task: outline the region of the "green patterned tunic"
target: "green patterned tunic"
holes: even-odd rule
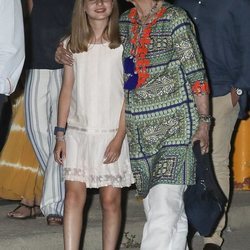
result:
[[[163,184],[192,185],[195,181],[195,161],[193,155],[191,141],[198,125],[198,115],[191,86],[198,82],[206,82],[206,76],[200,51],[196,41],[192,23],[183,10],[164,2],[163,6],[167,7],[167,11],[157,22],[153,27],[150,36],[151,42],[147,56],[150,60],[150,65],[147,69],[150,75],[145,84],[140,88],[125,91],[126,103],[126,119],[127,133],[129,141],[132,170],[135,176],[138,195],[144,197],[148,194],[150,188],[158,184],[165,183]],[[129,10],[121,16],[120,23],[120,30],[124,47],[124,58],[130,56],[131,48],[131,41],[132,34],[131,29],[132,25],[128,17]],[[125,73],[125,80],[129,77]]]

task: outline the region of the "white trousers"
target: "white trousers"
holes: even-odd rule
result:
[[[159,184],[152,188],[147,196],[143,201],[144,209],[146,217],[146,222],[144,226],[141,248],[141,250],[183,250],[187,249],[187,241],[188,225],[186,215],[184,209],[183,194],[187,186],[181,185],[175,185]]]
[[[53,153],[55,142],[55,138],[53,131],[57,123],[57,119],[58,99],[62,82],[62,69],[55,70],[39,69],[35,69],[29,71],[29,72],[25,88],[25,105],[26,127],[28,135],[45,176],[44,180],[44,184],[41,204],[40,205],[41,209],[45,216],[53,214],[63,215],[64,189],[64,182],[62,178],[62,168],[55,162]]]

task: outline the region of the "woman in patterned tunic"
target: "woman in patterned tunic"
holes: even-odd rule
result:
[[[138,195],[143,197],[144,208],[147,220],[144,227],[141,249],[146,250],[158,249],[162,250],[185,249],[186,245],[187,224],[182,197],[186,186],[195,184],[195,162],[192,150],[192,142],[199,139],[203,153],[208,152],[208,133],[210,120],[208,104],[208,85],[201,54],[197,43],[192,24],[184,11],[163,1],[143,0],[132,0],[135,7],[123,14],[120,20],[120,27],[124,50],[124,56],[126,111],[127,134],[129,139],[132,170],[136,180]]]

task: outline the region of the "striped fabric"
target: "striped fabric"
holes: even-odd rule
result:
[[[1,153],[0,160],[0,198],[12,200],[18,200],[25,199],[31,201],[38,200],[41,198],[43,179],[43,174],[40,168],[34,152],[25,130],[24,121],[24,99],[23,95],[17,99],[13,109],[14,111],[13,116],[13,120],[7,142],[6,143]]]
[[[62,168],[54,161],[53,148],[54,150],[55,141],[53,133],[53,130],[57,123],[57,109],[58,99],[62,81],[62,69],[55,70],[37,69],[33,69],[29,71],[25,92],[25,100],[26,122],[27,131],[39,162],[45,175],[43,193],[41,204],[41,209],[46,216],[49,214],[54,214],[63,215],[64,187],[64,182],[62,178]]]

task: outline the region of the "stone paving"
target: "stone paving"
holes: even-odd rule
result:
[[[6,216],[7,212],[16,207],[18,203],[1,200],[0,203],[0,250],[63,250],[62,231],[62,227],[58,226],[51,227],[47,226],[45,218],[41,218],[25,220],[20,220],[8,219]],[[222,250],[250,250],[250,192],[236,192],[230,210],[228,227],[224,235],[225,241]],[[127,218],[124,226],[122,243],[120,249],[139,249],[139,245],[141,237],[143,225],[145,219],[142,206],[142,202],[134,198],[135,193],[134,189],[127,192],[128,199],[124,199],[124,207],[128,206],[123,217]],[[91,203],[87,218],[87,224],[83,249],[88,250],[101,250],[101,212],[98,194],[91,194],[89,200]],[[195,235],[193,242],[193,250],[202,250],[202,238]]]

